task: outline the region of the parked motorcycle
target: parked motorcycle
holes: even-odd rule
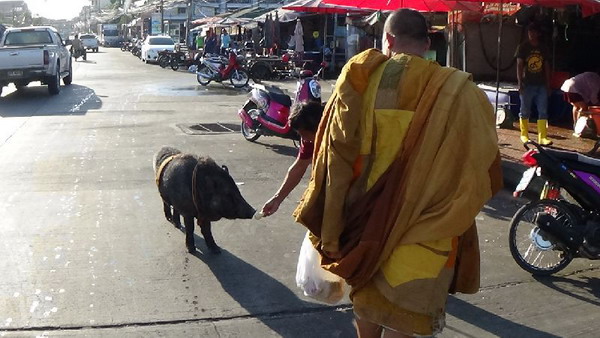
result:
[[[241,119],[241,132],[245,139],[252,142],[257,140],[261,135],[270,136],[276,136],[289,139],[300,140],[299,136],[291,127],[288,121],[292,104],[292,99],[279,88],[275,86],[254,85],[249,98],[244,105],[238,112]],[[295,102],[299,102],[312,101],[321,103],[321,88],[318,79],[323,70],[327,64],[322,62],[320,70],[315,74],[309,70],[302,71],[298,79],[295,97]]]
[[[131,49],[131,53],[135,56],[141,59],[141,49],[143,41],[140,39],[134,43]]]
[[[199,58],[191,58],[189,53],[180,52],[176,52],[171,56],[169,64],[171,68],[173,71],[177,71],[180,67],[185,67],[189,69],[192,65],[200,65]]]
[[[241,88],[247,85],[249,81],[249,74],[243,67],[244,56],[240,55],[237,55],[234,51],[230,50],[227,58],[215,55],[208,55],[201,58],[197,73],[197,80],[201,85],[206,86],[212,81],[221,82],[229,79],[232,85],[237,88]]]
[[[530,202],[517,211],[510,224],[509,243],[511,254],[520,267],[535,275],[551,275],[563,269],[575,258],[600,259],[600,159],[595,159],[575,152],[561,151],[545,148],[534,142],[529,142],[524,145],[527,151],[523,156],[524,163],[530,167],[524,174],[515,192],[515,196],[520,195],[528,186],[536,174],[542,177],[545,181],[540,200]]]

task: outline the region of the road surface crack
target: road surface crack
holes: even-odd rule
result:
[[[171,325],[191,323],[213,323],[232,320],[249,319],[255,319],[264,320],[275,319],[298,316],[309,314],[320,313],[334,311],[348,311],[352,309],[352,306],[348,304],[333,306],[324,306],[313,308],[260,313],[222,317],[193,318],[142,322],[128,322],[112,324],[85,325],[47,326],[18,327],[10,328],[1,328],[0,332],[24,332],[47,331],[71,331],[101,329],[110,329],[130,327],[139,327],[156,326]]]

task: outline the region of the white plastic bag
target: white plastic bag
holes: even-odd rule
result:
[[[342,300],[344,293],[344,280],[340,277],[326,270],[321,267],[321,257],[319,253],[313,246],[309,238],[309,232],[307,232],[301,247],[297,266],[296,279],[297,286],[301,288],[306,296],[310,297],[316,300],[331,304],[335,304]]]

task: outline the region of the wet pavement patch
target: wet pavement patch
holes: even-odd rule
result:
[[[240,124],[228,123],[211,123],[187,124],[178,124],[177,126],[185,133],[191,135],[215,135],[240,132]]]

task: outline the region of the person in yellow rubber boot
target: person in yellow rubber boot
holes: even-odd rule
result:
[[[516,53],[517,61],[517,74],[521,104],[520,113],[520,128],[521,134],[520,138],[522,142],[529,142],[528,132],[529,118],[533,104],[535,103],[538,113],[538,143],[545,145],[549,145],[553,142],[547,138],[547,126],[548,114],[547,110],[548,102],[548,97],[550,93],[550,68],[548,60],[549,53],[540,40],[541,32],[540,28],[536,23],[532,23],[527,27],[528,40],[519,46]]]

